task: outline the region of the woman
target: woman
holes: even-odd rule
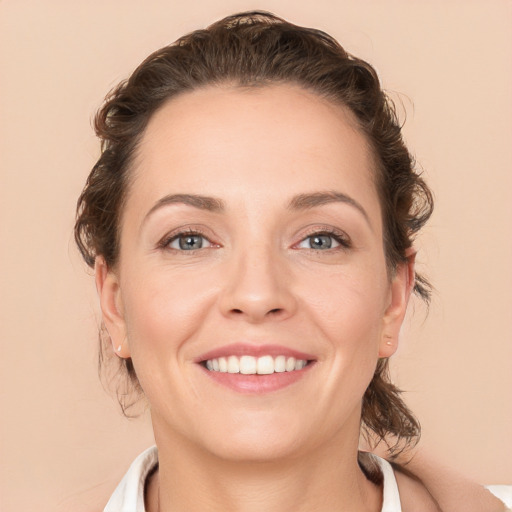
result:
[[[413,238],[432,213],[432,198],[429,189],[413,169],[412,159],[402,140],[398,122],[371,66],[347,54],[332,38],[319,31],[295,26],[266,13],[247,13],[226,18],[154,53],[108,97],[95,122],[103,150],[79,200],[75,239],[86,261],[95,271],[109,351],[116,354],[133,385],[143,392],[149,402],[157,447],[144,453],[134,464],[105,509],[130,511],[253,510],[401,510],[434,510],[454,493],[427,484],[438,503],[411,477],[399,475],[400,491],[392,468],[384,459],[357,452],[361,433],[371,444],[384,439],[395,455],[418,441],[419,425],[388,378],[387,360],[396,350],[400,329],[412,291],[428,300],[428,283],[414,273]],[[486,510],[502,510],[502,503],[480,488],[475,491]]]

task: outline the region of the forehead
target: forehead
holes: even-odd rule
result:
[[[370,210],[377,199],[374,181],[374,164],[366,137],[362,134],[352,113],[342,106],[294,85],[274,85],[270,86],[246,88],[224,86],[210,87],[183,94],[168,101],[151,118],[138,148],[134,162],[132,187],[128,197],[132,195],[155,201],[163,195],[171,193],[204,193],[225,198],[228,202],[253,197],[269,204],[271,199],[280,200],[298,193],[305,193],[320,190],[340,190],[366,203]]]

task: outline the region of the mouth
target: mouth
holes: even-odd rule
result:
[[[317,361],[312,355],[304,353],[281,346],[265,345],[235,344],[213,350],[202,356],[195,361],[207,376],[215,382],[221,385],[239,393],[259,394],[277,391],[303,379],[315,365]]]
[[[301,359],[290,356],[280,355],[276,356],[266,355],[259,357],[244,355],[240,357],[233,355],[225,357],[213,358],[200,362],[208,371],[233,374],[252,375],[270,375],[275,373],[279,373],[300,371],[307,366],[313,363],[313,360]]]

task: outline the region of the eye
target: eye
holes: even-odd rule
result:
[[[319,250],[324,250],[339,246],[339,242],[336,241],[332,235],[324,234],[316,234],[308,237],[301,242],[298,247],[303,248]]]
[[[165,244],[167,248],[183,251],[190,251],[210,247],[212,246],[212,243],[205,237],[199,233],[188,232],[178,234],[169,239]]]
[[[316,232],[318,233],[313,233],[301,241],[297,246],[298,248],[309,249],[319,251],[325,251],[330,249],[345,248],[350,248],[350,243],[346,236],[337,233],[327,232]]]

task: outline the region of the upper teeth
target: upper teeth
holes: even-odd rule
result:
[[[222,357],[211,359],[206,361],[207,370],[228,373],[255,374],[271,374],[275,372],[280,372],[300,370],[307,364],[306,360],[289,357],[282,355],[275,357],[269,355],[258,358],[246,355],[239,357],[233,355],[228,357]]]

